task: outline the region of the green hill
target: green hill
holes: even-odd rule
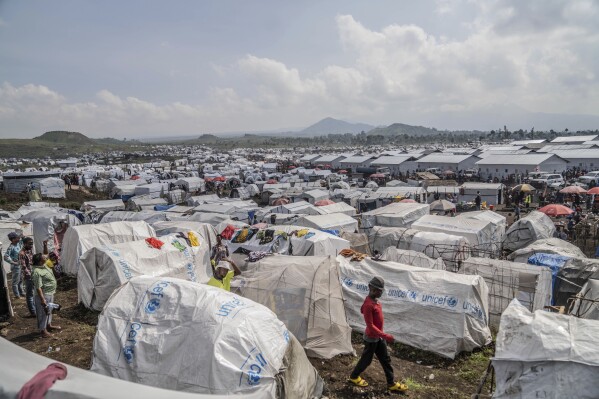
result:
[[[61,143],[75,145],[84,145],[88,144],[91,145],[95,143],[93,140],[82,134],[78,132],[58,131],[51,131],[45,133],[38,137],[35,137],[34,140],[38,140],[55,143]]]
[[[428,128],[420,126],[415,126],[398,123],[395,123],[386,127],[379,127],[368,131],[367,135],[372,136],[376,135],[385,136],[394,136],[401,135],[405,134],[411,136],[425,136],[434,135],[439,133],[436,129],[432,128]]]

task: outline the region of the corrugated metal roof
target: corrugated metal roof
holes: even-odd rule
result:
[[[537,144],[541,144],[547,142],[547,140],[543,139],[532,139],[530,140],[523,140],[513,141],[509,144],[512,145],[518,145]]]
[[[338,158],[347,157],[341,154],[327,154],[329,155],[324,155],[320,157],[315,160],[312,161],[315,162],[331,162],[338,159]]]
[[[539,149],[539,152],[555,153],[556,151],[561,150],[573,150],[588,149],[593,148],[593,145],[577,144],[547,144]]]
[[[372,165],[398,165],[404,162],[411,160],[415,160],[414,156],[408,155],[400,155],[396,156],[384,156],[380,158],[377,159],[370,164]]]
[[[599,135],[586,135],[584,136],[563,136],[557,137],[550,142],[553,143],[559,143],[578,142],[582,142],[595,140],[598,136]]]
[[[520,149],[518,150],[511,150],[491,151],[486,151],[478,155],[481,158],[486,158],[491,155],[498,154],[496,155],[515,154],[521,155],[523,154],[527,154],[532,152],[532,150],[528,149]]]
[[[472,157],[479,159],[476,156],[468,154],[463,154],[441,153],[433,153],[419,159],[418,162],[421,163],[454,163],[456,164],[464,161]]]
[[[564,150],[553,151],[553,153],[558,156],[567,160],[574,159],[592,159],[594,158],[599,160],[599,148],[590,148],[588,149]]]
[[[475,163],[479,166],[486,165],[531,165],[536,166],[557,155],[548,153],[530,153],[528,154],[493,154]]]
[[[374,157],[375,156],[369,155],[365,156],[351,156],[339,162],[342,164],[358,163],[362,163]]]
[[[319,154],[307,154],[309,155],[305,155],[299,159],[301,160],[299,161],[311,161],[320,156]]]

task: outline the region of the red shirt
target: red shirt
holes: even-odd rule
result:
[[[394,339],[392,335],[383,332],[384,318],[381,305],[378,301],[374,300],[369,296],[367,296],[361,308],[361,313],[363,314],[366,326],[365,335],[370,338],[375,339],[381,338],[391,343]]]

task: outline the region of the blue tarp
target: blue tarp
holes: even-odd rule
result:
[[[320,231],[328,233],[338,237],[340,236],[340,232],[339,230],[327,229],[321,229]]]
[[[536,253],[528,258],[528,263],[532,265],[550,267],[552,274],[552,292],[555,292],[555,289],[557,281],[557,276],[561,268],[572,258],[570,257],[556,254],[540,253]],[[554,305],[555,301],[552,294],[551,304]]]
[[[165,211],[177,205],[155,205],[154,208],[155,211]]]

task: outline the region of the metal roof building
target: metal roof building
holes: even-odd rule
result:
[[[550,142],[553,143],[560,143],[564,144],[573,143],[571,144],[579,143],[583,143],[586,141],[591,141],[596,140],[599,135],[586,135],[584,136],[563,136],[557,137]]]
[[[519,174],[524,175],[534,171],[545,171],[550,172],[555,171],[560,173],[566,169],[568,165],[568,161],[555,154],[545,153],[531,153],[527,154],[493,154],[480,160],[476,163],[482,176],[490,178],[506,178],[511,175]]]

